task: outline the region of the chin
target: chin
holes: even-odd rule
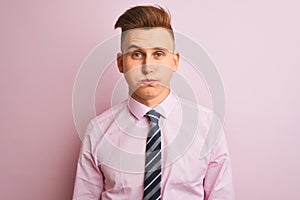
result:
[[[158,96],[159,92],[155,91],[138,91],[140,92],[135,92],[136,95],[141,98],[146,100],[151,99],[157,96]]]
[[[166,91],[164,88],[163,90],[156,88],[152,87],[148,88],[150,87],[146,88],[140,88],[136,90],[132,95],[140,99],[145,100],[152,100],[156,99],[158,100],[165,97]]]

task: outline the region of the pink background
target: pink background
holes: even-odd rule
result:
[[[1,24],[0,49],[1,61],[0,86],[1,95],[0,102],[0,134],[0,199],[15,200],[62,200],[71,199],[77,159],[81,142],[75,129],[72,113],[72,90],[76,75],[81,63],[95,46],[117,32],[113,28],[116,18],[129,7],[142,2],[130,0],[114,1],[29,0],[25,1],[4,0],[0,1],[0,20]],[[186,35],[204,47],[216,64],[223,80],[226,94],[226,113],[225,126],[233,167],[236,199],[241,200],[268,199],[279,200],[284,199],[295,200],[300,199],[299,189],[300,183],[300,159],[299,150],[300,142],[299,113],[300,109],[299,96],[300,82],[297,78],[300,72],[299,47],[300,47],[299,8],[300,4],[295,0],[280,1],[268,0],[218,1],[176,1],[169,0],[155,2],[167,7],[173,15],[173,26],[175,30]]]

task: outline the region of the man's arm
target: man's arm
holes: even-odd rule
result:
[[[204,189],[205,195],[204,200],[233,200],[234,196],[232,176],[231,165],[229,158],[226,140],[224,133],[222,130],[222,134],[219,140],[213,150],[212,149],[210,160],[204,181]]]
[[[77,170],[74,188],[73,200],[99,200],[103,189],[103,178],[102,173],[99,169],[97,165],[97,161],[93,154],[93,143],[92,136],[94,128],[91,121],[87,129],[85,138],[83,141],[80,152],[77,166]]]

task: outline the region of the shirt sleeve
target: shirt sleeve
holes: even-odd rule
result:
[[[232,174],[231,165],[228,153],[227,145],[224,133],[222,129],[222,134],[216,144],[211,153],[207,171],[204,180],[204,191],[205,195],[204,200],[234,200],[234,194],[233,187]]]
[[[92,122],[90,122],[86,130],[85,138],[83,140],[79,155],[75,180],[73,196],[73,200],[101,200],[101,195],[103,188],[103,177],[102,173],[98,167],[97,160],[93,154],[93,140],[94,128]]]

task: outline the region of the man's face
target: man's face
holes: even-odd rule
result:
[[[125,75],[125,78],[129,86],[129,91],[131,96],[142,103],[146,104],[159,104],[169,93],[170,81],[172,77],[172,73],[177,70],[179,58],[179,54],[173,52],[174,46],[174,42],[170,34],[168,29],[160,28],[152,28],[150,29],[133,29],[128,31],[124,34],[121,46],[122,51],[122,55],[118,55],[118,65],[119,71]]]

